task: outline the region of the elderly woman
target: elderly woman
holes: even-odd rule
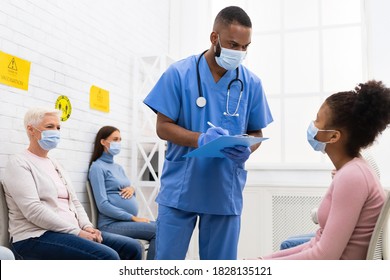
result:
[[[17,259],[39,259],[48,260],[53,259],[57,260],[62,259],[75,260],[88,259],[92,260],[103,259],[141,259],[142,251],[140,243],[136,240],[128,237],[100,231],[94,228],[89,220],[85,211],[77,198],[69,177],[65,171],[54,158],[48,156],[48,152],[56,147],[60,140],[60,111],[41,108],[32,108],[25,115],[24,123],[30,142],[29,147],[20,154],[12,157],[6,167],[4,181],[7,204],[9,209],[9,229],[12,240],[12,249]]]

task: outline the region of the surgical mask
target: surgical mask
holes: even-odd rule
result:
[[[215,59],[218,65],[223,68],[227,70],[233,70],[237,68],[242,62],[245,58],[247,53],[246,51],[241,51],[224,48],[222,47],[219,38],[219,34],[218,37],[218,42],[220,46],[221,50],[219,57],[216,56]]]
[[[42,139],[38,140],[38,143],[42,149],[48,151],[57,147],[57,146],[60,141],[60,131],[56,130],[44,130],[42,131],[36,128],[34,128],[41,132],[41,138]]]
[[[111,143],[110,141],[110,147],[108,148],[108,152],[112,155],[114,156],[120,153],[121,149],[121,144],[120,142],[116,142],[112,141]]]
[[[315,139],[316,134],[317,136],[318,131],[336,131],[334,130],[325,130],[319,129],[315,126],[313,121],[312,121],[309,126],[307,130],[307,139],[309,143],[315,151],[320,151],[323,153],[325,153],[326,144],[330,142],[322,142]]]

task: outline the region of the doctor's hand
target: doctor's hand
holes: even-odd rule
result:
[[[246,162],[246,161],[249,157],[251,153],[251,151],[250,147],[240,146],[236,146],[234,147],[228,148],[224,148],[224,149],[220,151],[229,159],[237,163],[238,164],[242,164]]]
[[[199,138],[198,139],[198,147],[200,147],[217,138],[223,135],[229,135],[229,132],[226,130],[220,127],[211,127],[204,133],[200,134]]]

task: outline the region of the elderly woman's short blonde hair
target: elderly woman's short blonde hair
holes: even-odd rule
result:
[[[25,115],[24,120],[24,126],[27,131],[27,125],[37,126],[42,122],[45,115],[56,115],[60,120],[62,113],[60,110],[56,109],[39,107],[35,107],[28,110]]]

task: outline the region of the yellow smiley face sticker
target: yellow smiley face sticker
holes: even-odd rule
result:
[[[70,117],[72,109],[71,104],[69,98],[63,95],[62,95],[58,97],[56,102],[55,104],[55,108],[61,110],[62,112],[61,121],[65,121]]]

